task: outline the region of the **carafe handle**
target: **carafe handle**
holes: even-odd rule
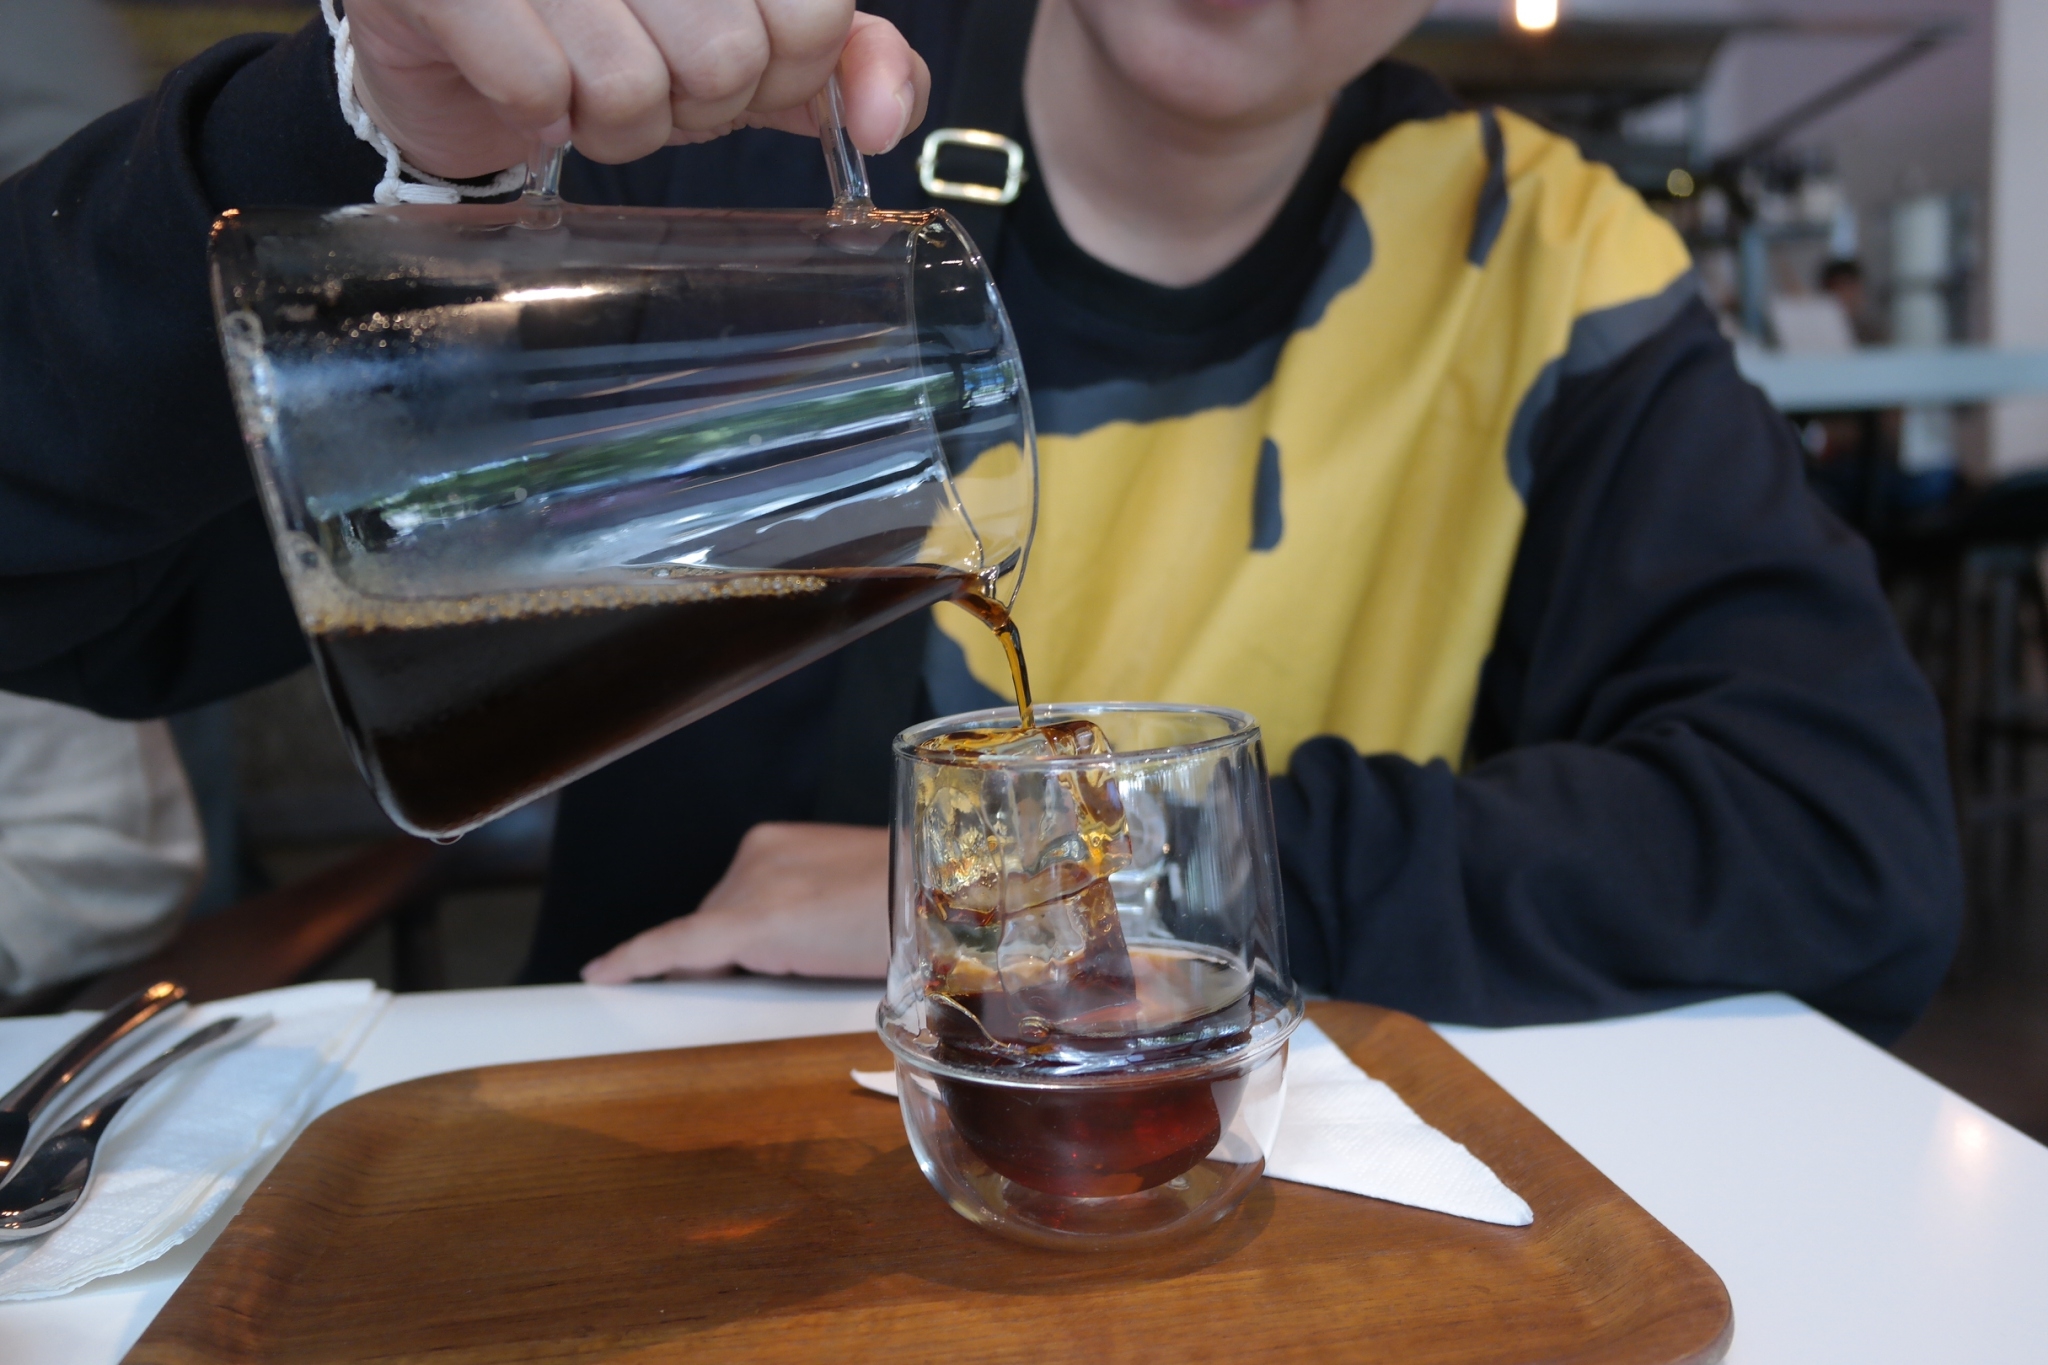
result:
[[[559,190],[561,173],[568,144],[548,145],[543,143],[537,146],[527,161],[525,183],[522,189],[522,201],[532,204],[538,201],[551,204],[559,203],[560,195]]]
[[[843,98],[836,72],[813,100],[812,110],[817,124],[832,189],[834,212],[858,216],[873,207],[862,154],[845,130]],[[521,197],[527,201],[559,202],[560,175],[568,144],[538,147],[527,163],[527,174]]]
[[[848,217],[860,217],[873,208],[862,154],[852,141],[844,126],[844,107],[840,84],[836,71],[812,102],[812,112],[817,123],[833,194],[833,213]]]

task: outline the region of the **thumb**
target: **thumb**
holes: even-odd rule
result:
[[[856,16],[855,25],[841,53],[837,71],[841,84],[847,131],[857,147],[870,156],[886,152],[923,121],[930,91],[930,74],[925,62],[890,23],[866,14]],[[787,109],[755,112],[746,120],[752,124],[815,137],[818,128],[807,103]]]

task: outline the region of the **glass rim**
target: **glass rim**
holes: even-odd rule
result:
[[[1154,748],[1118,750],[1106,755],[1045,756],[1008,756],[977,754],[919,754],[918,745],[938,735],[972,728],[1014,728],[1018,714],[1014,705],[997,706],[935,718],[899,732],[892,741],[892,754],[928,766],[967,767],[994,770],[1084,770],[1187,758],[1261,741],[1260,725],[1249,713],[1233,708],[1200,704],[1126,702],[1033,703],[1034,719],[1078,719],[1110,714],[1143,714],[1215,717],[1227,726],[1224,734],[1205,739]]]
[[[355,204],[324,208],[288,205],[263,205],[223,210],[209,226],[209,249],[217,249],[219,243],[282,229],[320,229],[343,225],[432,226],[502,226],[534,220],[537,211],[515,199],[508,201],[447,204]],[[602,218],[631,221],[802,223],[831,217],[833,206],[727,207],[620,205],[561,200],[543,211],[549,216]],[[940,207],[918,209],[872,208],[865,217],[880,226],[915,229],[943,219],[962,237],[967,236],[955,218]]]
[[[1290,983],[1273,1016],[1252,1026],[1250,1038],[1237,1049],[1192,1060],[1180,1059],[1145,1064],[1039,1071],[1026,1068],[946,1061],[921,1046],[899,1018],[891,1015],[886,999],[877,1009],[877,1034],[897,1062],[928,1075],[1018,1090],[1064,1092],[1145,1088],[1164,1080],[1197,1080],[1223,1072],[1256,1068],[1272,1058],[1308,1018],[1305,999],[1298,986]]]

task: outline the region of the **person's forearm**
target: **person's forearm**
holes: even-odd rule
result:
[[[124,716],[156,715],[247,688],[304,663],[305,653],[264,537],[221,363],[207,294],[206,233],[216,214],[242,206],[328,207],[371,199],[387,167],[341,118],[332,39],[319,19],[286,40],[252,36],[222,44],[171,75],[157,94],[106,117],[0,188],[0,606],[0,685]],[[848,131],[863,149],[882,151],[921,116],[929,74],[895,29],[836,0],[722,7],[714,16],[677,2],[644,7],[446,5],[417,0],[356,6],[356,95],[375,87],[386,133],[416,157],[441,133],[439,169],[472,154],[500,170],[532,146],[524,133],[506,144],[486,92],[501,81],[546,77],[549,59],[567,60],[565,83],[546,80],[585,151],[627,153],[714,134],[726,112],[741,121],[815,134],[807,102],[832,71],[843,81]],[[623,105],[609,84],[621,48],[585,40],[649,25],[670,57],[676,87],[638,81]],[[726,72],[736,84],[714,100],[695,61],[758,29],[757,61]],[[497,46],[512,19],[526,25],[522,41]],[[618,142],[651,111],[658,130]]]
[[[341,122],[334,97],[331,44],[318,22],[290,39],[242,38],[220,45],[172,74],[154,95],[103,118],[26,171],[0,183],[0,523],[11,529],[0,541],[0,685],[127,715],[159,714],[265,681],[305,660],[266,539],[254,531],[253,490],[215,336],[204,261],[209,224],[222,209],[253,204],[335,205],[367,198],[379,163]],[[226,652],[196,647],[209,634]]]
[[[1359,755],[1334,739],[1304,744],[1274,787],[1295,954],[1309,984],[1455,1021],[1507,1023],[1613,1014],[1746,990],[1789,990],[1873,1035],[1901,1029],[1933,993],[1952,951],[1960,915],[1960,870],[1939,710],[1898,636],[1864,547],[1812,503],[1787,424],[1738,375],[1710,316],[1697,303],[1608,367],[1565,381],[1537,444],[1528,518],[1496,641],[1475,704],[1467,770]]]
[[[182,908],[204,875],[205,849],[196,808],[171,736],[165,725],[122,725],[0,691],[0,995],[25,992],[141,958],[175,934]]]
[[[1777,719],[1750,722],[1747,737],[1775,754],[1742,753],[1700,726],[1673,719],[1612,746],[1554,743],[1513,751],[1465,776],[1391,756],[1361,757],[1337,739],[1304,744],[1275,790],[1295,970],[1310,987],[1402,1008],[1440,1021],[1510,1024],[1602,1017],[1744,991],[1788,989],[1857,1028],[1882,1035],[1902,1027],[1936,986],[1953,940],[1953,847],[1885,755],[1816,739],[1829,722],[1782,697],[1728,695],[1712,704],[1725,718],[1752,699]]]

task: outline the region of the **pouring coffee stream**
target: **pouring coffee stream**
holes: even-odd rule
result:
[[[959,592],[952,600],[993,632],[1004,653],[1011,678],[1019,715],[1019,728],[1028,731],[1035,729],[1032,695],[1020,631],[1004,604],[983,586]]]

